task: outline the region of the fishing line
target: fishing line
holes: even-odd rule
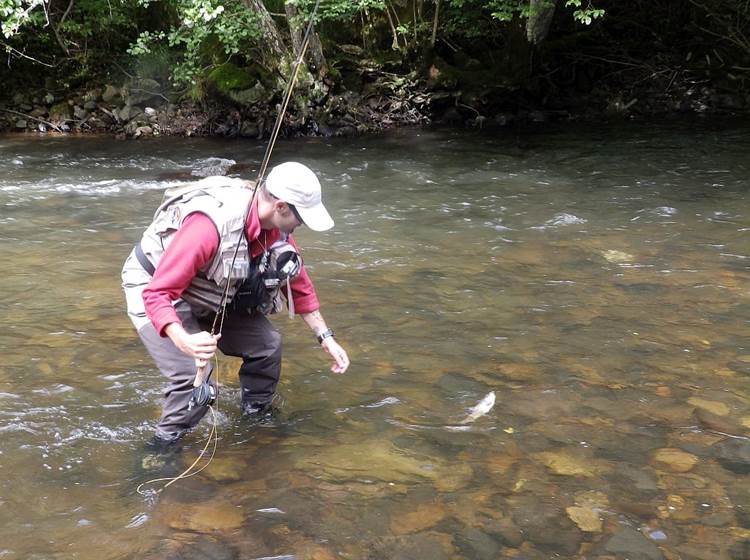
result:
[[[243,224],[247,223],[258,190],[261,185],[285,116],[294,86],[309,43],[316,14],[320,4],[320,0],[316,0],[307,25],[303,40],[296,58],[291,76],[284,92],[281,105],[264,155],[246,212]],[[216,382],[216,391],[215,398],[216,410],[213,406],[208,405],[212,417],[211,428],[205,444],[199,455],[191,465],[178,476],[152,479],[141,484],[137,487],[137,492],[142,495],[147,495],[144,487],[155,483],[169,481],[155,492],[158,494],[177,481],[197,475],[211,463],[217,451],[219,437],[216,416],[219,401],[218,356],[215,360]],[[221,301],[215,313],[210,335],[221,334],[223,329],[229,290],[231,283],[231,277],[244,233],[244,225],[240,232],[234,251]],[[194,387],[201,385],[205,382],[210,372],[206,374],[208,363],[201,365],[196,361],[198,369],[194,383]],[[205,464],[195,471],[191,472],[205,455],[212,442],[213,448],[210,456]],[[289,291],[289,304],[293,305]],[[216,328],[218,323],[218,332]]]

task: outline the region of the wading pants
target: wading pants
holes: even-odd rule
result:
[[[281,367],[281,336],[266,317],[260,314],[228,313],[225,319],[221,338],[218,343],[219,348],[224,354],[242,358],[243,363],[239,371],[243,408],[247,405],[266,405],[273,398],[279,379]],[[162,415],[157,428],[157,436],[164,439],[176,439],[198,423],[207,411],[207,407],[188,409],[196,368],[194,359],[180,351],[168,337],[161,337],[150,322],[139,329],[138,334],[160,371],[170,381],[166,390]],[[186,332],[195,333],[204,330],[210,332],[212,320],[202,320],[195,316],[186,302],[180,301],[174,306]]]

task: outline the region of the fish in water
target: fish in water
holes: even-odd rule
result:
[[[471,408],[467,417],[461,421],[461,424],[467,424],[473,422],[486,414],[494,407],[496,398],[494,391],[489,393],[473,407]]]

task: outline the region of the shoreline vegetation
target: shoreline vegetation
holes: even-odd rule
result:
[[[666,2],[622,6],[612,0],[586,4],[575,0],[324,0],[316,17],[315,32],[282,129],[282,136],[351,136],[401,126],[436,123],[467,127],[487,128],[565,120],[640,119],[673,115],[747,115],[750,111],[750,38],[743,33],[750,27],[750,6],[725,0],[691,0],[678,10]],[[103,133],[126,139],[159,136],[211,136],[265,138],[270,133],[312,1],[210,0],[135,0],[107,8],[94,1],[43,2],[45,10],[31,9],[36,5],[20,0],[13,5],[29,5],[25,16],[9,13],[2,19],[8,63],[0,72],[6,87],[0,95],[0,132]]]

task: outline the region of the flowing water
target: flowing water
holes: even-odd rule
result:
[[[163,382],[126,318],[118,271],[168,185],[164,173],[201,168],[212,155],[248,164],[247,178],[264,151],[263,143],[170,138],[125,143],[99,138],[0,137],[0,218],[2,315],[0,381],[0,558],[30,559],[460,559],[524,558],[737,559],[750,557],[750,196],[750,125],[733,122],[570,127],[521,132],[405,130],[373,138],[338,140],[311,139],[280,143],[274,160],[298,159],[321,173],[326,203],[338,223],[331,233],[297,233],[329,323],[353,358],[350,372],[338,377],[301,320],[274,319],[286,341],[280,415],[272,425],[250,426],[239,417],[236,361],[220,357],[219,447],[212,463],[199,474],[145,498],[135,492],[139,484],[163,472],[144,450],[160,408]],[[206,419],[169,461],[184,469],[194,460],[210,431]],[[471,423],[461,424],[469,409],[492,390],[498,399],[493,409]]]

